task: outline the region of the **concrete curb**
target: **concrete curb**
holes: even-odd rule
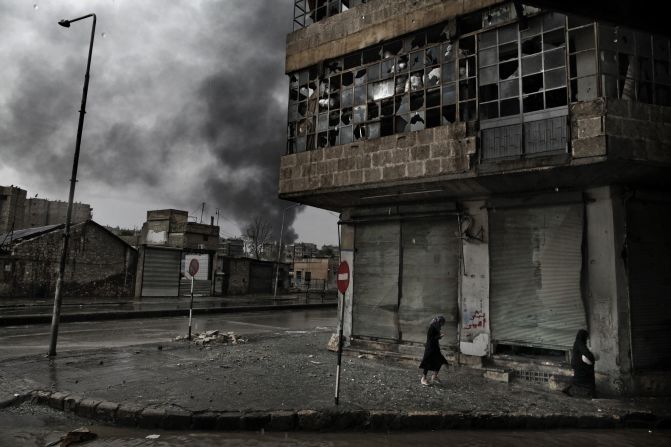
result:
[[[356,429],[378,431],[457,429],[530,429],[539,430],[567,428],[596,429],[631,428],[666,429],[671,428],[671,415],[659,416],[649,412],[634,412],[618,415],[567,415],[563,414],[549,415],[533,415],[521,413],[505,414],[428,411],[409,411],[405,412],[391,411],[324,409],[231,412],[203,411],[192,412],[173,406],[141,406],[87,398],[74,394],[37,390],[15,398],[11,404],[17,405],[28,400],[31,404],[47,406],[58,410],[71,412],[81,417],[122,426],[179,430],[225,430],[311,431]]]
[[[94,313],[83,313],[61,314],[60,322],[74,322],[150,318],[188,316],[188,309],[163,309],[161,310],[117,311],[109,311]],[[235,306],[220,308],[193,308],[193,315],[219,314],[275,310],[281,311],[288,310],[296,310],[318,308],[337,308],[337,302],[328,302],[330,303],[260,305],[254,306]],[[0,317],[0,327],[18,325],[41,324],[51,324],[52,315],[43,314],[7,316]]]

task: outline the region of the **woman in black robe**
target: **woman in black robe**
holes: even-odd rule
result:
[[[427,332],[427,339],[423,358],[419,366],[423,371],[421,380],[421,384],[426,386],[430,385],[427,376],[428,371],[433,371],[432,380],[433,383],[441,383],[438,377],[438,373],[443,364],[449,364],[440,351],[439,339],[442,337],[441,331],[446,319],[442,316],[437,316],[432,321]]]
[[[595,393],[595,376],[594,369],[595,357],[591,351],[587,348],[587,342],[589,335],[586,330],[580,329],[577,334],[573,347],[571,363],[573,371],[573,382],[569,390],[569,394],[575,396],[583,396],[594,397]]]

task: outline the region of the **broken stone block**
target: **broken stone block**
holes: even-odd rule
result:
[[[327,349],[330,351],[337,352],[338,350],[338,334],[332,334],[332,335],[327,345]]]

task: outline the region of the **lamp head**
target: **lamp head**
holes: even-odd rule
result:
[[[70,27],[70,21],[68,20],[63,19],[58,22],[61,26],[68,28]]]

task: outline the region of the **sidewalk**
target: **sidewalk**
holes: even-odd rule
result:
[[[462,368],[441,373],[444,385],[426,387],[419,385],[419,373],[415,365],[405,365],[395,361],[343,355],[340,406],[334,406],[334,391],[336,354],[325,349],[330,333],[318,328],[309,332],[289,332],[253,337],[242,343],[198,346],[185,341],[120,349],[83,351],[61,355],[51,361],[41,356],[31,356],[0,362],[0,407],[28,400],[37,405],[45,405],[97,420],[147,428],[243,430],[311,430],[357,428],[381,430],[457,428],[484,428],[515,429],[644,427],[662,429],[671,427],[671,399],[576,399],[522,382],[507,384],[484,379],[479,371]]]
[[[107,298],[92,297],[88,298],[65,298],[61,310],[61,322],[179,316],[189,312],[190,297],[179,297]],[[333,307],[337,305],[335,294],[327,294],[323,297],[314,293],[308,295],[302,293],[278,295],[275,299],[272,295],[251,295],[216,297],[194,297],[194,314],[199,315],[211,313],[232,313],[242,311],[298,309],[309,307]],[[28,324],[50,324],[53,307],[53,301],[42,299],[11,298],[0,300],[0,326]]]

